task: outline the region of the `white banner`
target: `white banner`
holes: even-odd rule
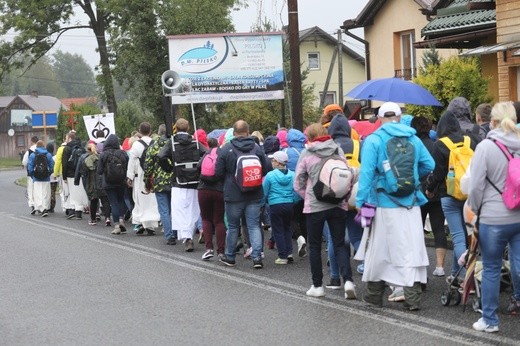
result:
[[[101,114],[89,115],[83,116],[84,121],[87,132],[90,140],[96,140],[96,133],[99,129],[104,132],[104,136],[105,140],[110,134],[115,134],[114,113],[107,113],[105,114]]]

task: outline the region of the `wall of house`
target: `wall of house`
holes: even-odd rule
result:
[[[308,67],[307,53],[316,52],[320,53],[320,70],[310,70],[308,76],[302,83],[306,85],[315,85],[314,93],[316,97],[315,105],[319,107],[319,101],[320,91],[323,91],[334,52],[336,47],[325,41],[320,40],[314,41],[306,40],[300,43],[300,58],[302,70],[306,70]],[[365,68],[362,62],[357,61],[347,54],[343,54],[342,58],[343,76],[343,93],[345,94],[362,82],[366,80],[365,73]],[[329,92],[336,91],[336,102],[338,97],[338,59],[336,58],[328,88]]]
[[[520,69],[520,57],[513,57],[512,54],[516,51],[520,49],[520,47],[515,49],[509,50],[503,53],[498,53],[498,85],[499,101],[519,101],[518,92],[518,76]],[[518,19],[520,16],[520,2],[516,0],[496,0],[496,7],[497,31],[497,43],[520,41],[520,23]]]

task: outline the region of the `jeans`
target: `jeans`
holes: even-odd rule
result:
[[[499,319],[497,313],[499,304],[500,280],[503,253],[508,242],[509,242],[509,258],[511,265],[511,276],[516,279],[513,284],[518,283],[520,275],[518,271],[520,267],[520,224],[496,225],[489,225],[480,223],[479,242],[481,251],[483,268],[481,289],[482,295],[482,308],[484,321],[491,326],[495,326],[499,324]],[[515,287],[516,291],[519,288]]]
[[[111,208],[112,219],[114,224],[118,223],[120,219],[122,220],[124,216],[125,208],[124,196],[125,192],[125,187],[118,187],[116,188],[106,188],[106,193],[107,193]]]
[[[171,191],[163,191],[159,192],[155,191],[155,195],[157,202],[158,210],[160,215],[160,219],[163,226],[164,232],[164,237],[168,240],[173,237],[177,237],[176,231],[172,231],[171,220]]]
[[[347,212],[338,207],[318,212],[306,214],[308,238],[309,256],[311,268],[312,282],[315,287],[321,287],[323,279],[321,252],[323,229],[326,221],[330,229],[330,233],[334,246],[334,252],[338,265],[340,276],[346,281],[352,281],[352,272],[350,264],[350,245],[345,243],[345,235]]]
[[[241,215],[244,214],[247,226],[249,239],[252,249],[252,255],[253,260],[260,260],[263,246],[262,241],[262,232],[260,228],[260,213],[262,199],[257,199],[259,200],[232,202],[225,202],[225,210],[227,219],[228,227],[226,235],[226,247],[225,254],[228,259],[234,260],[238,235],[240,226]]]
[[[287,259],[288,255],[292,254],[292,238],[291,223],[293,208],[293,203],[283,203],[281,204],[274,204],[270,206],[270,218],[272,231],[278,250],[278,257],[282,259]]]
[[[361,240],[363,233],[363,229],[360,224],[355,221],[355,217],[357,213],[357,210],[348,210],[347,213],[347,228],[348,240],[353,247],[357,253]]]
[[[446,218],[452,239],[454,249],[453,252],[453,260],[451,272],[451,275],[455,275],[460,268],[458,264],[458,260],[462,254],[466,251],[467,247],[466,243],[467,233],[463,216],[464,201],[460,201],[450,197],[442,197],[441,200],[442,209],[445,217]],[[465,275],[465,270],[463,267],[459,276],[462,277]]]

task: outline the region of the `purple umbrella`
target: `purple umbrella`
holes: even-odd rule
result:
[[[381,79],[374,79],[362,83],[345,95],[355,99],[366,100],[393,101],[391,102],[419,105],[428,106],[442,106],[442,104],[425,88],[417,84],[397,78],[385,78]]]
[[[227,131],[227,129],[217,129],[213,130],[209,133],[207,135],[208,138],[213,138],[218,139],[221,135]]]

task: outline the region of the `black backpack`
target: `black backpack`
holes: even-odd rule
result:
[[[187,143],[183,142],[173,142],[173,158],[174,174],[177,184],[181,186],[191,187],[198,184],[200,179],[200,171],[197,167],[200,157],[198,142],[194,140]]]
[[[115,152],[111,150],[104,151],[107,154],[106,161],[105,180],[107,184],[121,185],[125,181],[127,168],[123,160],[118,156],[117,156]]]
[[[80,157],[85,153],[85,149],[81,146],[77,145],[73,147],[67,163],[67,167],[72,170],[75,170],[78,164]]]
[[[144,146],[144,149],[139,159],[140,166],[144,172],[145,168],[145,164],[146,154],[148,150],[149,147],[153,144],[154,144],[154,140],[151,140],[150,144],[146,144],[146,142],[145,141],[140,139],[141,140],[137,140]]]
[[[34,164],[33,176],[37,179],[40,180],[44,180],[48,178],[51,174],[50,170],[49,169],[49,164],[46,153],[35,153]]]

